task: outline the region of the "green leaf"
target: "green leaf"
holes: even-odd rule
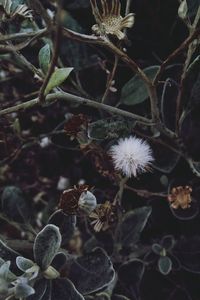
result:
[[[169,274],[172,268],[172,262],[170,258],[166,256],[162,256],[164,257],[160,257],[158,261],[158,267],[160,272],[164,275],[165,275]]]
[[[83,296],[81,295],[75,287],[73,283],[70,280],[63,278],[59,279],[57,279],[52,281],[52,289],[51,300],[84,300]]]
[[[62,237],[62,245],[66,245],[68,242],[72,237],[74,233],[76,225],[76,216],[72,215],[67,215],[62,212],[62,210],[57,210],[57,211],[53,213],[50,217],[48,221],[48,224],[53,224],[60,228],[59,229]]]
[[[30,218],[30,210],[28,206],[27,202],[22,191],[18,187],[12,186],[7,186],[3,191],[1,199],[2,209],[5,214],[12,220],[16,221],[20,223],[28,222]]]
[[[188,16],[191,17],[195,15],[196,15],[198,9],[200,4],[200,1],[198,0],[187,0],[188,10]]]
[[[155,242],[152,246],[152,250],[155,254],[160,255],[161,251],[162,253],[163,247],[162,246],[156,243]]]
[[[35,240],[33,249],[35,262],[40,266],[42,270],[46,270],[51,263],[53,259],[57,253],[60,247],[61,243],[61,235],[58,227],[54,225],[49,225],[44,226],[43,230],[38,233]]]
[[[46,74],[48,70],[51,58],[51,50],[49,44],[46,44],[45,46],[40,49],[39,54],[39,63],[40,67],[44,74]]]
[[[32,287],[28,285],[24,279],[25,278],[21,278],[15,288],[15,298],[20,299],[25,298],[35,293],[35,291]]]
[[[23,271],[24,272],[34,266],[34,262],[31,260],[25,258],[21,256],[18,256],[16,259],[16,263],[19,269]]]
[[[116,242],[118,245],[120,249],[124,247],[133,247],[138,241],[140,237],[140,235],[144,228],[147,222],[152,210],[151,207],[140,207],[142,208],[138,208],[133,211],[127,213],[124,217],[122,221],[118,226],[116,232]]]
[[[93,252],[85,255],[74,260],[70,267],[68,278],[74,283],[78,291],[84,295],[90,294],[103,288],[109,285],[113,281],[115,274],[110,258],[107,255],[104,250],[100,248],[96,248]]]
[[[118,274],[118,276],[119,280],[122,285],[129,293],[133,297],[130,299],[139,299],[140,289],[140,285],[145,269],[145,265],[142,260],[136,259],[135,259],[123,264],[122,265],[119,269]]]
[[[74,68],[59,68],[61,69],[56,69],[52,75],[46,88],[44,94],[46,95],[54,88],[59,86],[66,80],[73,69]]]
[[[138,75],[136,75],[126,83],[122,89],[121,98],[120,102],[127,105],[134,105],[139,104],[145,101],[148,97],[148,92],[144,82]],[[153,79],[157,72],[159,68],[159,66],[153,66],[146,68],[143,70],[149,79]]]

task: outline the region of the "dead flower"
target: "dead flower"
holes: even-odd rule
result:
[[[92,218],[91,224],[96,232],[104,231],[108,230],[111,226],[117,222],[117,207],[108,201],[107,201],[103,204],[98,205],[90,215],[89,216],[91,220]]]
[[[174,209],[180,208],[185,209],[189,208],[191,206],[190,204],[192,201],[191,195],[192,191],[192,188],[189,186],[180,186],[172,188],[171,194],[169,194],[168,199],[171,204],[171,207]]]
[[[89,190],[89,186],[85,185],[77,187],[73,189],[66,190],[62,193],[58,207],[58,208],[63,210],[63,212],[69,215],[75,215],[81,213],[83,213],[89,215],[93,210],[96,206],[96,198]]]
[[[134,14],[130,13],[124,17],[122,17],[120,13],[121,11],[121,4],[119,0],[112,0],[110,1],[106,0],[102,0],[98,2],[101,3],[101,8],[100,10],[98,6],[96,0],[90,0],[92,8],[93,14],[97,23],[97,24],[93,25],[92,28],[93,32],[97,35],[112,35],[116,36],[119,40],[121,40],[125,38],[125,33],[122,31],[126,28],[131,28],[134,24]]]

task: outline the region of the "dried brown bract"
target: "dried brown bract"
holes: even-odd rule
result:
[[[104,0],[99,0],[97,6],[97,1],[95,0],[90,0],[92,8],[93,14],[97,23],[97,24],[93,25],[92,28],[93,32],[98,35],[104,36],[105,35],[112,35],[116,36],[119,40],[121,40],[125,38],[125,33],[122,31],[126,28],[131,28],[134,24],[134,14],[130,13],[124,17],[121,16],[121,4],[119,0],[110,0],[112,1]]]
[[[171,207],[174,209],[183,208],[181,209],[186,209],[190,207],[191,206],[192,198],[191,199],[192,188],[189,186],[180,186],[172,188],[171,193],[170,195],[169,193],[168,199],[171,204]]]

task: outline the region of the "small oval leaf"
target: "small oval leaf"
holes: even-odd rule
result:
[[[61,235],[58,227],[54,225],[49,224],[44,227],[42,231],[40,231],[36,237],[34,244],[33,250],[34,252],[34,258],[36,263],[40,266],[42,270],[46,270],[51,263],[53,259],[57,253],[60,247],[61,243]]]
[[[143,80],[137,75],[136,75],[126,83],[122,89],[121,98],[120,102],[127,105],[134,105],[139,104],[145,101],[148,97],[148,92],[145,84]],[[159,66],[155,65],[156,66],[151,66],[143,70],[149,79],[153,79],[155,76],[159,68]]]
[[[26,272],[26,270],[27,270],[33,267],[34,266],[34,262],[21,256],[19,256],[16,258],[16,262],[17,266],[21,271]]]
[[[59,68],[61,69],[56,69],[52,75],[45,90],[45,91],[44,95],[46,96],[52,89],[59,86],[66,80],[73,69],[74,68]]]
[[[164,275],[165,275],[169,274],[172,268],[172,262],[170,258],[166,256],[162,256],[164,257],[160,257],[158,261],[158,267],[160,272]]]
[[[40,49],[39,54],[39,63],[40,67],[44,74],[46,74],[48,70],[50,64],[51,56],[51,50],[49,44],[46,44],[45,46]]]

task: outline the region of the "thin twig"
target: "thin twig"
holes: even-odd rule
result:
[[[109,72],[108,79],[105,92],[102,98],[102,101],[100,102],[105,103],[105,101],[108,95],[110,88],[112,85],[112,84],[116,71],[119,59],[118,56],[115,55],[114,65],[112,70],[110,74]]]
[[[27,32],[23,32],[11,34],[5,35],[0,35],[0,42],[4,42],[6,41],[20,39],[24,39],[25,37],[25,39],[37,36],[37,37],[43,35],[44,35],[49,32],[48,31],[46,27],[45,29],[37,30],[39,31]]]
[[[0,53],[13,52],[15,52],[23,49],[32,43],[32,42],[41,37],[47,32],[45,31],[40,31],[39,33],[35,35],[31,38],[26,41],[23,42],[16,45],[0,45]]]
[[[138,189],[131,187],[125,184],[124,188],[128,190],[132,191],[137,194],[137,195],[141,197],[148,198],[153,196],[167,198],[167,194],[166,193],[150,192],[152,191]]]

